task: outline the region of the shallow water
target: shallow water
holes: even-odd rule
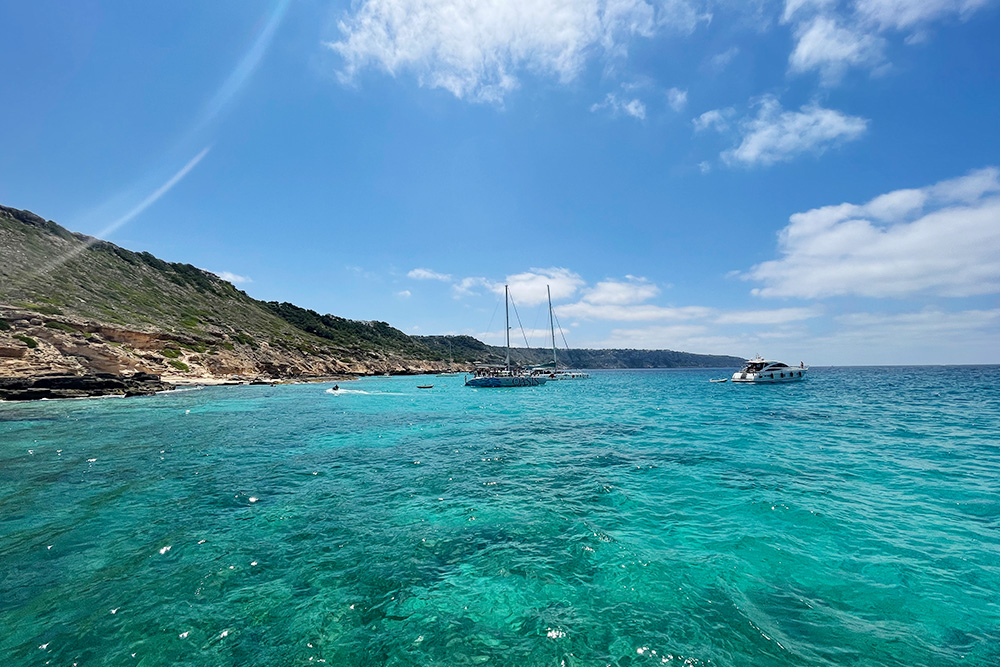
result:
[[[220,387],[150,397],[0,405],[0,651],[9,666],[32,665],[411,665],[1000,665],[1000,367],[814,369],[806,382],[780,386],[710,384],[720,370],[596,372],[590,380],[550,383],[542,388],[465,389],[461,377],[381,378],[331,385]]]

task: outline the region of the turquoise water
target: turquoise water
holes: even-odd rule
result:
[[[719,371],[598,372],[589,380],[510,390],[472,390],[460,378],[383,378],[344,383],[335,395],[324,385],[205,388],[149,397],[0,405],[0,652],[9,667],[25,665],[425,665],[598,666],[691,665],[1000,665],[1000,367],[815,369],[803,383],[775,386],[709,384]]]

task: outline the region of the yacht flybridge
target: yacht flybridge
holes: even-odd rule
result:
[[[755,383],[775,383],[800,381],[805,378],[808,368],[802,364],[798,367],[793,367],[781,362],[766,360],[757,355],[753,359],[749,359],[741,370],[733,374],[732,382]]]

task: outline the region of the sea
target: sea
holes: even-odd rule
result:
[[[733,370],[594,371],[590,380],[552,382],[539,388],[471,389],[460,376],[372,378],[333,384],[207,387],[139,397],[0,404],[0,652],[4,666],[461,666],[993,666],[1000,665],[1000,366],[813,368],[804,382],[766,386],[708,382]]]

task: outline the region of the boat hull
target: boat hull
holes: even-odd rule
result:
[[[780,383],[795,382],[804,380],[806,376],[806,369],[799,369],[790,368],[785,371],[768,371],[765,373],[758,373],[738,372],[733,374],[732,378],[732,382],[743,383],[768,384]]]
[[[530,387],[543,385],[546,381],[546,378],[542,378],[525,376],[501,376],[497,377],[478,377],[472,378],[466,381],[466,386],[482,388]]]
[[[556,373],[548,379],[560,380],[558,381],[569,380],[590,379],[590,374],[583,372],[579,372],[566,371],[562,372]]]

